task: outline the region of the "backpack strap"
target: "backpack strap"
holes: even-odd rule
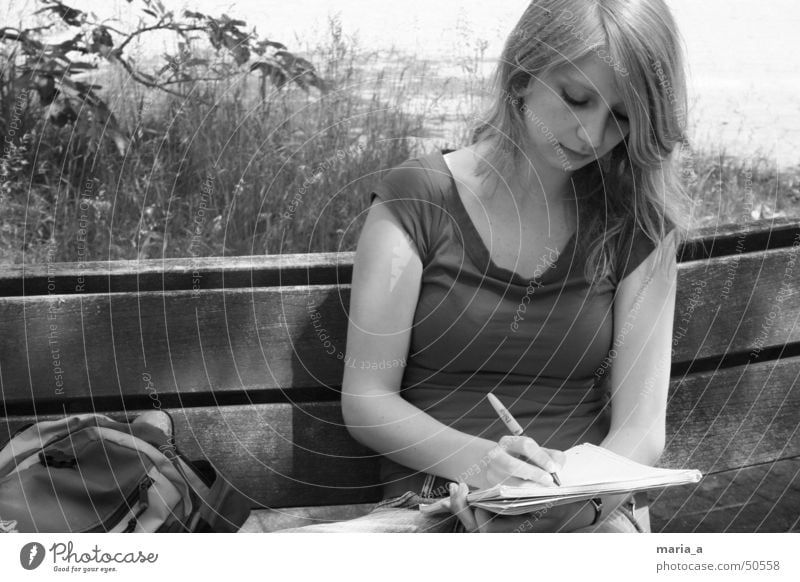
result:
[[[205,472],[213,471],[213,482],[209,485],[201,478],[196,469],[182,458],[175,449],[174,454],[165,453],[183,476],[195,496],[192,513],[187,520],[187,527],[188,531],[207,532],[232,533],[238,531],[249,515],[252,500],[216,473],[210,463],[204,462],[207,468]]]
[[[131,424],[139,430],[153,429],[158,425],[155,435],[159,442],[158,449],[171,461],[191,490],[192,511],[186,522],[187,531],[200,531],[230,533],[237,531],[249,516],[252,500],[219,475],[208,461],[187,461],[178,450],[173,437],[173,421],[167,412],[148,411]],[[139,433],[140,438],[153,442],[146,433]]]

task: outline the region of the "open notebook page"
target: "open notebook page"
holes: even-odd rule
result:
[[[655,468],[637,463],[601,447],[587,443],[565,450],[566,460],[562,469],[558,474],[561,481],[562,487],[547,487],[539,485],[512,486],[500,485],[487,489],[470,493],[468,497],[468,501],[509,498],[566,496],[585,493],[616,490],[637,489],[700,481],[700,472],[693,470],[678,470]]]

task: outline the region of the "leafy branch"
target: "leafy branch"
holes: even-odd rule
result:
[[[125,140],[112,113],[98,92],[102,87],[77,80],[75,76],[96,69],[101,60],[120,65],[135,83],[175,96],[204,103],[194,89],[199,83],[222,80],[234,75],[256,73],[260,75],[262,101],[267,99],[266,84],[271,83],[279,90],[292,84],[308,92],[312,88],[325,92],[325,85],[310,62],[290,52],[284,44],[257,36],[254,31],[246,32],[247,22],[224,15],[214,17],[200,12],[187,10],[178,15],[165,8],[161,0],[138,0],[143,15],[133,30],[122,30],[98,20],[94,14],[67,5],[60,0],[40,0],[42,7],[35,13],[51,20],[46,25],[22,30],[9,27],[0,28],[0,47],[7,53],[13,78],[0,80],[17,88],[30,88],[38,94],[40,105],[47,106],[51,122],[60,127],[77,119],[73,106],[88,108],[94,113],[95,121],[102,124],[120,146]],[[163,54],[164,65],[152,74],[142,69],[126,52],[133,41],[147,34],[160,31],[172,33],[181,39],[178,55]],[[67,27],[76,33],[68,40],[58,43],[49,43],[42,40],[44,32],[56,27]],[[197,42],[205,36],[216,56],[214,63],[204,57]],[[225,62],[226,55],[232,56],[233,63]],[[126,0],[131,5],[137,0]],[[185,90],[173,89],[177,85]]]

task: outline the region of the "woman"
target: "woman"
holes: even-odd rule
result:
[[[684,135],[685,88],[676,27],[663,0],[544,0],[531,3],[507,41],[495,79],[494,105],[477,128],[472,145],[453,152],[436,152],[408,162],[388,173],[374,192],[355,258],[347,345],[348,361],[343,380],[342,406],[345,422],[354,438],[381,454],[385,499],[367,516],[348,522],[307,527],[302,531],[645,531],[646,515],[635,515],[627,496],[608,496],[513,519],[465,508],[466,489],[530,481],[553,486],[551,474],[562,468],[564,449],[588,441],[645,464],[655,464],[664,448],[666,401],[676,284],[675,247],[685,234],[685,195],[678,181],[677,154]],[[485,397],[490,391],[499,397],[526,430],[524,437],[510,437]],[[453,516],[424,516],[417,509],[420,502],[449,494]],[[404,361],[406,367],[357,364]]]

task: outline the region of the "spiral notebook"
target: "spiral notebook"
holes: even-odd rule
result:
[[[544,507],[586,500],[604,494],[621,494],[698,482],[702,477],[700,471],[657,468],[637,463],[601,447],[586,443],[565,450],[566,460],[558,474],[562,486],[548,487],[534,484],[522,486],[497,485],[491,488],[470,492],[467,497],[468,505],[478,507],[497,513],[511,515],[528,513]],[[442,500],[432,504],[419,506],[424,513],[437,513],[449,511]]]

